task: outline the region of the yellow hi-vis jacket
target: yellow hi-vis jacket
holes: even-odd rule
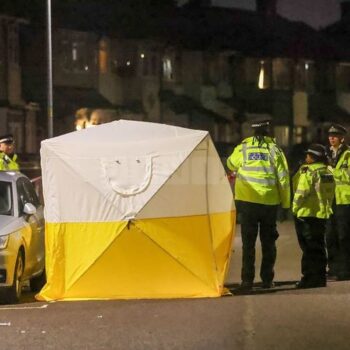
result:
[[[297,173],[293,178],[293,189],[295,193],[294,196],[292,208],[293,214],[297,217],[314,217],[324,219],[328,219],[332,213],[332,204],[334,196],[335,186],[335,182],[332,174],[325,164],[318,162],[315,163],[301,166]]]
[[[235,186],[235,199],[255,203],[270,205],[276,205],[281,204],[283,208],[290,208],[290,185],[288,167],[284,153],[276,144],[273,138],[265,136],[261,138],[253,137],[249,137],[236,147],[231,155],[227,160],[227,165],[230,170],[237,171]]]
[[[343,205],[350,204],[350,178],[349,174],[350,168],[350,150],[346,149],[341,155],[334,168],[333,169],[333,174],[336,186],[335,193],[335,200],[337,205]]]
[[[0,171],[9,171],[7,170],[19,171],[19,165],[17,162],[17,156],[15,153],[12,157],[12,158],[4,153],[5,152],[0,152]]]

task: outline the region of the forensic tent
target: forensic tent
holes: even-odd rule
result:
[[[208,132],[154,123],[121,120],[64,135],[43,141],[41,147],[42,174],[45,205],[46,231],[46,263],[47,283],[36,297],[40,300],[116,299],[147,298],[216,297],[223,294],[223,285],[229,262],[235,222],[235,213],[231,189],[221,162]]]

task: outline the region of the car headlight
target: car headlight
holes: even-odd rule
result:
[[[9,238],[9,235],[4,235],[6,236],[0,236],[0,249],[5,249],[7,246]]]

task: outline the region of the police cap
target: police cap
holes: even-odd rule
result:
[[[12,134],[8,134],[0,136],[0,143],[4,143],[11,144],[14,142],[14,139]]]
[[[271,120],[266,119],[264,120],[260,120],[254,121],[251,125],[251,126],[253,129],[266,128],[270,126],[271,124]]]
[[[308,147],[308,149],[304,152],[307,154],[309,154],[318,159],[322,159],[326,157],[325,148],[323,145],[319,144],[313,144]]]
[[[344,135],[343,136],[347,134],[347,132],[346,128],[339,124],[332,124],[328,131],[328,134],[340,135]]]

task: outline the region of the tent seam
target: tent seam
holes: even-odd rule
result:
[[[209,238],[211,242],[212,253],[213,257],[215,273],[217,285],[218,285],[220,290],[219,275],[219,273],[215,254],[214,249],[212,225],[211,217],[209,211],[209,201],[208,182],[208,178],[209,164],[208,160],[209,152],[209,139],[208,139],[206,152],[207,154],[206,161],[206,175],[205,173],[206,179],[206,196],[207,216],[209,224]]]
[[[193,148],[183,160],[174,170],[173,172],[168,178],[149,199],[140,209],[138,213],[135,217],[136,220],[140,215],[142,211],[146,206],[166,184],[167,184],[177,171],[185,162],[190,157],[192,153],[205,138],[209,136],[208,135],[207,133]]]

